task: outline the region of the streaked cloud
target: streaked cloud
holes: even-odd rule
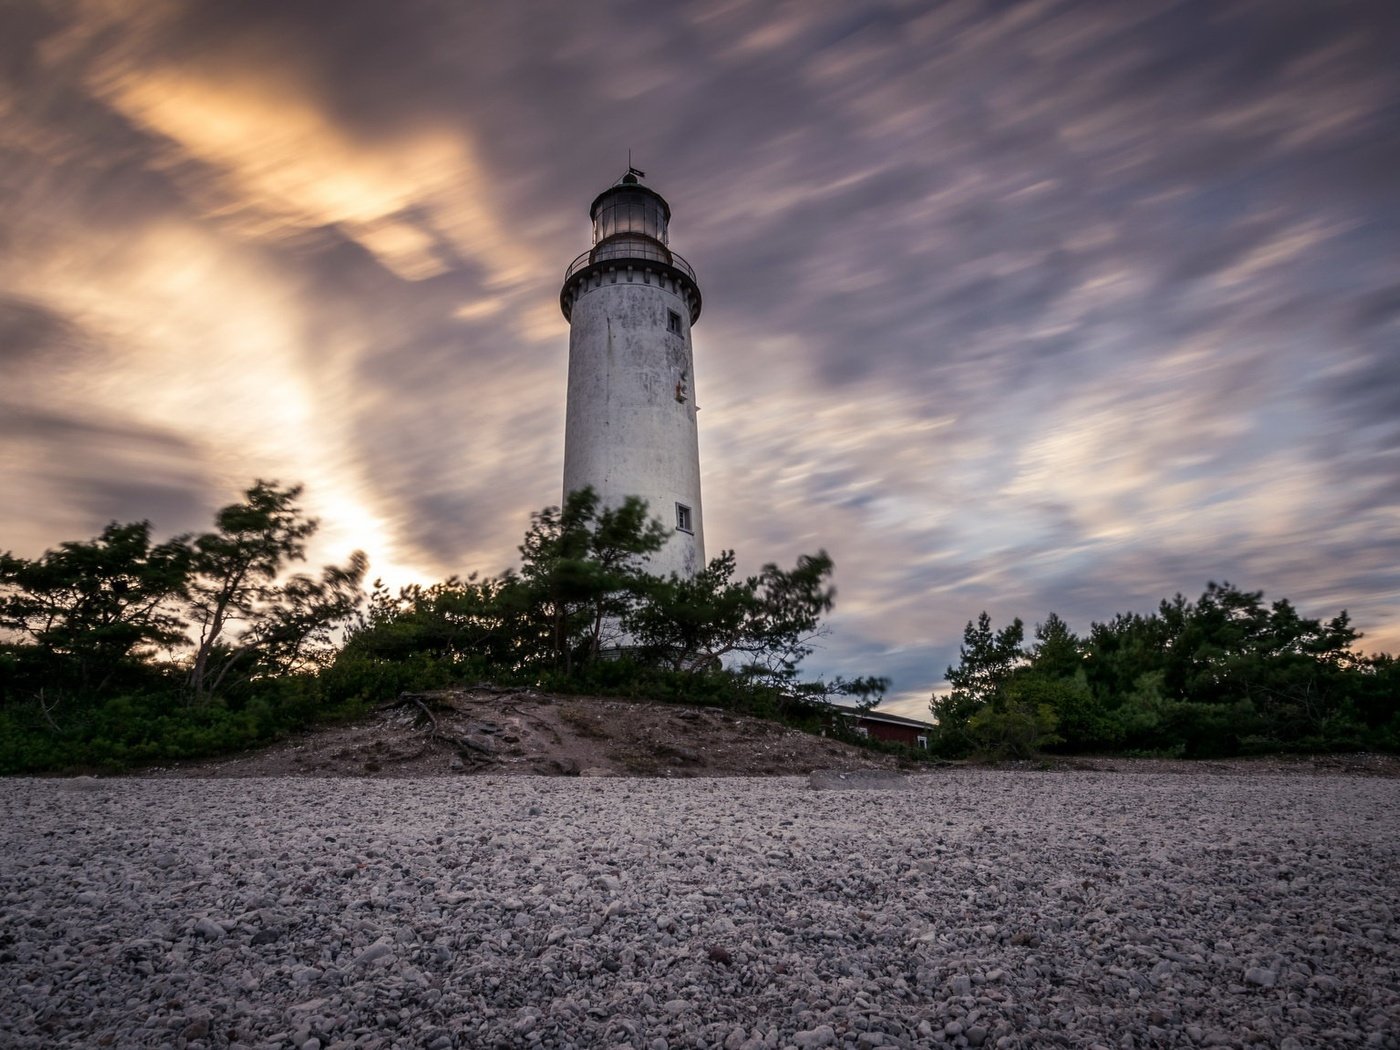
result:
[[[1315,615],[1347,606],[1377,648],[1400,649],[1400,311],[1397,74],[1383,7],[1070,3],[893,5],[704,3],[663,10],[638,4],[403,5],[70,1],[0,13],[0,500],[12,508],[0,546],[31,550],[148,513],[170,531],[195,527],[256,475],[304,481],[326,528],[318,558],[366,546],[378,571],[397,581],[507,565],[531,510],[559,498],[567,331],[556,302],[562,267],[588,244],[586,203],[634,157],[674,206],[673,244],[698,267],[707,305],[695,335],[708,537],[756,566],[825,545],[838,561],[839,610],[814,670],[891,673],[916,714],[978,610],[1037,620],[1053,608],[1077,626],[1221,578],[1294,598]]]

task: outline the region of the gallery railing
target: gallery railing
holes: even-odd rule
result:
[[[659,262],[671,266],[685,274],[692,282],[698,283],[694,270],[680,255],[660,246],[653,247],[633,241],[624,246],[601,245],[581,254],[567,267],[564,280],[566,284],[576,273],[595,263],[620,262],[631,260]]]

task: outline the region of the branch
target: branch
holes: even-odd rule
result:
[[[52,717],[52,711],[58,706],[59,700],[55,700],[51,703],[46,703],[44,697],[44,689],[40,688],[37,698],[41,712],[47,724],[56,732],[61,732],[61,730]]]

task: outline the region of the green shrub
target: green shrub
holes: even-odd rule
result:
[[[1013,697],[1002,697],[989,703],[972,717],[969,726],[975,749],[993,760],[1031,758],[1044,749],[1060,742],[1061,738],[1056,733],[1057,718],[1050,704],[1039,704]]]

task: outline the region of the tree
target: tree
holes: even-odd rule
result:
[[[819,629],[821,617],[833,607],[835,592],[829,582],[834,566],[826,551],[800,556],[793,570],[783,570],[773,563],[765,564],[759,574],[737,581],[735,552],[724,551],[693,577],[652,578],[622,620],[624,628],[649,658],[678,670],[696,671],[719,666],[728,656],[742,657],[741,671],[750,677],[774,684],[792,679],[799,661],[811,652],[810,642]]]
[[[598,496],[590,487],[570,493],[562,508],[551,507],[532,515],[532,523],[520,548],[523,569],[502,600],[517,613],[526,658],[533,655],[570,674],[578,662],[585,663],[597,657],[605,639],[640,594],[646,579],[645,567],[648,556],[663,547],[671,533],[660,521],[648,518],[646,502],[634,495],[615,508],[601,508]]]
[[[464,579],[454,576],[430,586],[407,585],[393,595],[376,579],[365,610],[347,636],[345,649],[375,658],[399,661],[419,654],[450,660],[473,653],[489,663],[506,669],[518,661],[519,642],[506,627],[501,594],[516,582],[513,573],[497,577],[482,577],[474,573]]]
[[[1048,731],[1042,744],[1058,743],[1074,750],[1094,750],[1115,744],[1119,738],[1117,727],[1089,686],[1085,666],[1086,646],[1057,614],[1051,612],[1044,622],[1037,625],[1027,665],[1016,670],[1011,677],[1012,691],[1022,702],[1053,713],[1053,730],[1058,739],[1051,741]]]
[[[965,726],[972,716],[992,699],[1000,686],[1023,660],[1024,625],[1018,617],[1000,631],[994,631],[988,614],[984,610],[975,622],[969,621],[965,627],[959,665],[947,668],[946,677],[952,688],[947,696],[933,698],[930,707],[940,725],[948,729]]]
[[[1165,656],[1170,639],[1162,620],[1157,615],[1115,614],[1111,621],[1092,623],[1085,644],[1084,667],[1090,688],[1107,709],[1117,709],[1125,698],[1135,694],[1144,675],[1156,673],[1161,679],[1165,677]]]
[[[966,625],[959,666],[947,668],[947,677],[954,695],[979,704],[991,700],[1000,684],[1026,659],[1023,649],[1024,627],[1019,617],[1006,627],[994,633],[988,614],[983,610],[974,626],[971,621]]]
[[[8,553],[0,554],[0,626],[30,638],[62,682],[73,690],[101,692],[120,667],[156,648],[173,645],[182,639],[183,624],[173,603],[185,593],[193,554],[182,536],[154,546],[151,542],[151,523],[145,521],[126,524],[110,523],[95,540],[68,542],[32,561]]]
[[[318,529],[318,521],[306,518],[297,503],[303,487],[279,488],[276,482],[258,481],[244,493],[245,501],[222,508],[215,517],[216,530],[194,539],[193,576],[189,590],[191,618],[199,633],[188,681],[195,699],[201,699],[218,690],[235,666],[247,666],[249,675],[255,673],[260,655],[268,672],[294,661],[308,640],[324,633],[353,612],[365,566],[363,554],[357,552],[346,567],[327,567],[319,582],[300,576],[279,587],[276,581],[288,562],[303,560],[307,541]]]
[[[750,658],[744,668],[749,674],[775,681],[788,681],[795,675],[797,666],[812,650],[811,641],[818,635],[821,616],[833,607],[836,592],[829,582],[835,566],[824,549],[813,555],[800,555],[793,570],[782,570],[772,563],[765,564],[759,575],[757,591],[758,606],[749,623],[750,644],[743,650]]]
[[[337,650],[333,643],[333,628],[348,621],[356,612],[363,599],[362,585],[368,562],[363,552],[355,551],[346,566],[326,565],[319,579],[303,574],[293,576],[280,586],[257,624],[246,635],[247,649],[253,656],[258,674],[286,675],[310,668],[328,666]]]
[[[1044,622],[1037,625],[1035,631],[1036,644],[1031,648],[1030,659],[1031,665],[1040,673],[1051,678],[1065,678],[1074,676],[1081,669],[1083,650],[1080,640],[1060,617],[1052,611]]]
[[[1393,751],[1400,751],[1400,660],[1388,654],[1380,653],[1367,657],[1352,673],[1353,691],[1350,697],[1357,719],[1374,741],[1371,746],[1377,746]]]
[[[1057,731],[1059,720],[1056,708],[1061,692],[1060,683],[1036,675],[1017,672],[1009,677],[994,696],[970,717],[966,730],[976,748],[995,758],[1027,759],[1046,747],[1063,742]]]
[[[525,640],[531,624],[516,595],[508,603],[506,593],[518,588],[516,578],[509,573],[496,577],[454,577],[428,587],[410,585],[392,593],[376,580],[366,609],[351,629],[325,680],[334,694],[364,698],[444,686],[467,679],[508,679],[537,664],[533,648],[527,657]]]
[[[1301,616],[1286,598],[1265,606],[1262,591],[1246,592],[1228,583],[1210,582],[1198,601],[1191,603],[1178,595],[1158,608],[1164,645],[1159,664],[1168,695],[1177,702],[1231,707],[1238,712],[1229,729],[1233,737],[1266,740],[1299,739],[1320,733],[1351,692],[1360,658],[1350,649],[1360,636],[1352,629],[1345,611],[1326,623]],[[1229,749],[1238,745],[1227,741],[1222,746]]]
[[[672,576],[646,581],[643,599],[626,612],[623,627],[647,659],[677,670],[696,670],[719,665],[724,657],[740,649],[747,634],[746,627],[757,608],[757,578],[735,582],[736,561],[734,551],[723,551],[692,577]]]
[[[563,675],[598,689],[707,690],[709,695],[768,706],[788,698],[838,692],[873,705],[888,682],[874,678],[797,688],[790,684],[834,598],[831,558],[824,552],[800,558],[791,570],[768,564],[756,575],[738,580],[733,551],[723,552],[693,577],[648,575],[648,556],[665,543],[670,531],[647,516],[645,502],[632,497],[617,508],[602,508],[591,489],[572,493],[563,508],[549,507],[533,515],[520,549],[523,564],[518,574],[402,589],[396,597],[377,584],[367,610],[349,636],[336,673],[343,681],[401,682],[415,674],[433,684],[463,672],[510,682],[539,677],[541,670]],[[625,645],[629,660],[597,664],[604,646],[614,642]]]

